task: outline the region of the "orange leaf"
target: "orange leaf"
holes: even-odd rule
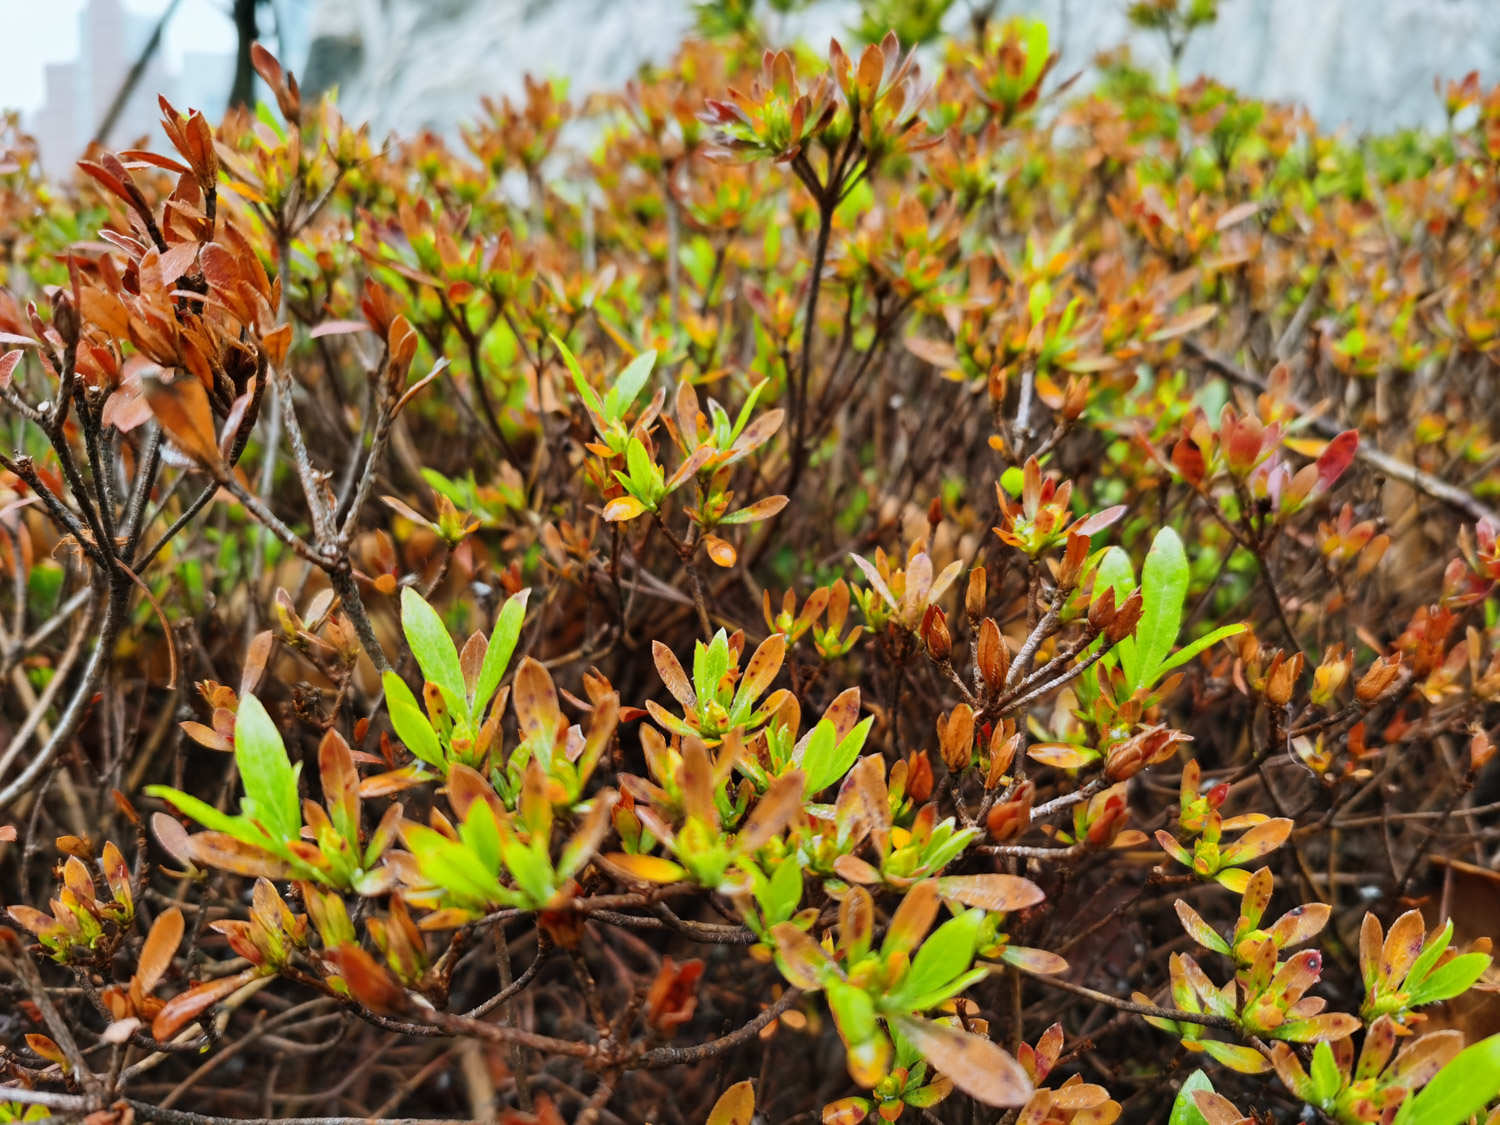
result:
[[[177,446],[184,452],[205,466],[214,467],[220,463],[212,413],[204,387],[195,378],[179,377],[168,383],[154,376],[143,376],[142,381],[145,396],[152,412]]]
[[[167,1041],[181,1028],[195,1019],[210,1006],[227,997],[259,976],[259,970],[251,968],[231,976],[196,984],[187,991],[168,1000],[153,1021],[151,1031],[153,1037],[159,1041]]]
[[[675,862],[659,856],[621,853],[610,853],[599,858],[607,865],[625,877],[633,880],[664,884],[680,881],[686,877],[686,870]]]

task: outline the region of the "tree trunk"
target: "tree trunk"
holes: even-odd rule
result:
[[[253,105],[255,74],[251,61],[251,47],[258,35],[256,12],[257,0],[233,0],[232,17],[235,25],[237,40],[236,64],[234,77],[229,98],[229,107]]]

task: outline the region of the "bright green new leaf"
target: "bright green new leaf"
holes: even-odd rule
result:
[[[1246,627],[1244,623],[1236,623],[1231,625],[1222,626],[1185,646],[1172,655],[1155,669],[1157,678],[1190,661],[1215,644],[1245,631]]]
[[[1413,1098],[1403,1103],[1395,1119],[1396,1125],[1462,1125],[1481,1110],[1500,1093],[1500,1034],[1471,1045],[1454,1058]]]
[[[853,765],[864,745],[874,718],[868,717],[858,724],[841,740],[836,740],[836,727],[826,719],[820,721],[814,729],[800,758],[793,757],[792,764],[803,769],[806,779],[805,795],[811,797],[843,778]]]
[[[435,610],[416,590],[408,586],[403,589],[401,597],[401,622],[407,641],[426,679],[439,687],[449,708],[457,714],[468,714],[467,693],[457,651],[445,625]]]
[[[382,677],[387,707],[396,735],[418,759],[446,772],[446,763],[438,737],[425,714],[419,706],[412,692],[394,671],[387,669]]]
[[[981,910],[971,909],[943,924],[926,939],[918,950],[900,987],[900,1002],[912,1003],[942,988],[968,971],[972,963],[984,914]]]
[[[874,1004],[869,994],[863,989],[837,978],[830,978],[825,985],[825,992],[830,1009],[844,1039],[851,1045],[865,1043],[875,1036],[878,1030]]]
[[[243,817],[229,815],[196,797],[167,786],[153,785],[145,788],[146,794],[168,801],[182,813],[212,831],[222,832],[244,842],[260,847],[270,847],[270,843],[263,833]]]
[[[297,840],[302,826],[297,780],[301,765],[294,767],[289,760],[279,732],[266,710],[254,695],[247,694],[241,700],[237,714],[234,735],[234,752],[245,793],[242,807],[245,815],[260,822],[276,837],[284,841]]]
[[[1313,1053],[1310,1074],[1315,1095],[1321,1100],[1332,1100],[1343,1086],[1343,1076],[1339,1070],[1331,1049],[1327,1041],[1321,1041],[1316,1044]]]
[[[604,406],[597,392],[588,382],[574,356],[562,341],[553,334],[550,339],[562,357],[585,404],[593,414],[602,419],[606,418]]]
[[[455,899],[471,906],[486,906],[508,901],[509,896],[494,874],[486,869],[475,854],[461,843],[450,840],[434,830],[421,825],[407,825],[403,830],[404,837],[424,877],[445,890]]]
[[[1172,528],[1164,527],[1156,534],[1143,566],[1141,581],[1142,611],[1136,634],[1138,653],[1138,672],[1131,686],[1138,687],[1150,685],[1158,668],[1165,662],[1176,642],[1189,582],[1189,564],[1180,538]]]
[[[1466,991],[1476,983],[1491,963],[1490,955],[1475,952],[1457,956],[1440,966],[1424,979],[1410,985],[1410,1005],[1414,1007],[1437,1002],[1455,997]]]
[[[471,703],[471,716],[477,721],[481,718],[506,671],[517,644],[523,624],[529,590],[522,590],[509,598],[502,609],[490,638]]]
[[[604,398],[604,414],[611,421],[619,421],[639,395],[651,375],[657,356],[655,350],[646,350],[632,360],[616,379]]]

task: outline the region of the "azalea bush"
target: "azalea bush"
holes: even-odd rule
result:
[[[671,63],[587,100],[535,78],[452,133],[376,139],[256,48],[271,102],[216,121],[161,100],[161,134],[122,151],[90,150],[70,179],[49,182],[13,119],[0,172],[0,681],[0,1118],[213,1125],[226,1120],[588,1122],[1324,1122],[1436,1125],[1500,1121],[1499,923],[1500,464],[1500,92],[1471,77],[1441,85],[1446,130],[1354,139],[1320,130],[1303,111],[1101,57],[1078,84],[1059,72],[1044,23],[979,16],[951,39],[938,31],[947,5],[870,5],[845,46],[770,45],[756,5],[718,2]],[[1176,56],[1213,4],[1134,4]]]

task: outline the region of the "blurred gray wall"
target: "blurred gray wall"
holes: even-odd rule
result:
[[[620,84],[645,60],[665,61],[692,24],[690,0],[317,0],[306,80],[315,90],[337,83],[348,119],[368,119],[380,130],[436,125],[448,129],[474,115],[480,94],[513,93],[526,72],[569,78],[575,95]],[[1434,77],[1457,78],[1474,68],[1488,84],[1500,81],[1500,0],[1221,0],[1219,21],[1194,35],[1181,65],[1184,81],[1204,72],[1256,95],[1305,103],[1324,126],[1380,131],[1399,126],[1442,123],[1441,99],[1433,89]],[[1124,16],[1125,0],[1003,0],[999,12],[1035,14],[1048,20],[1062,58],[1058,75],[1084,68],[1096,51],[1129,41],[1137,58],[1166,64],[1159,38],[1131,30]],[[812,9],[770,32],[779,37],[801,34],[818,43],[834,33],[847,41],[853,6],[846,0],[819,0]],[[958,0],[953,14],[961,24],[968,3]]]

